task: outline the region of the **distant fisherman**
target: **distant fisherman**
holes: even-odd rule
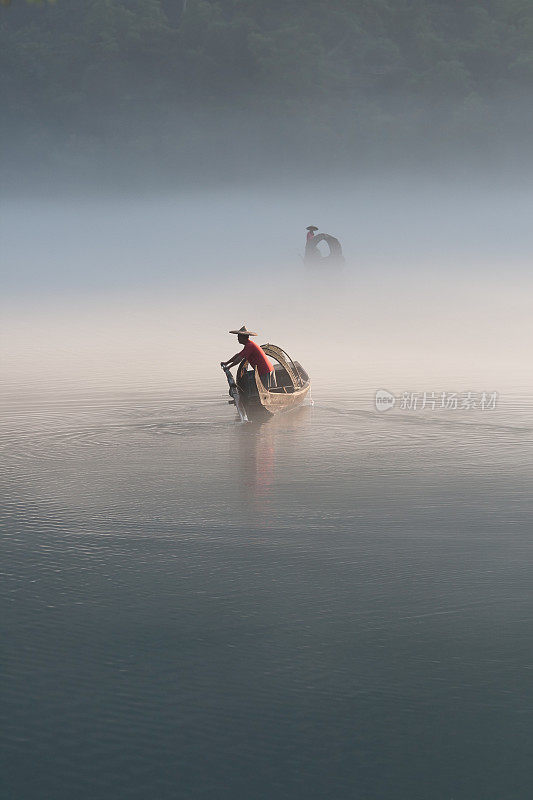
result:
[[[319,229],[315,226],[309,226],[305,229],[308,231],[306,239],[306,242],[309,242],[313,240],[314,236],[314,232],[318,230]]]
[[[225,362],[221,362],[221,368],[231,368],[246,359],[252,368],[257,368],[260,378],[267,389],[276,385],[274,367],[260,346],[250,339],[251,336],[257,336],[257,334],[247,330],[245,324],[238,330],[231,330],[230,333],[237,335],[239,343],[244,345],[243,349]]]
[[[305,256],[305,261],[311,261],[319,259],[321,257],[315,241],[315,232],[319,229],[315,226],[311,225],[306,228],[308,232],[306,237]]]

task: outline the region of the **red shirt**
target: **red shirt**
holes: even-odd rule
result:
[[[246,359],[253,368],[257,367],[260,376],[269,375],[274,369],[272,364],[260,346],[250,339],[239,354],[240,359]]]

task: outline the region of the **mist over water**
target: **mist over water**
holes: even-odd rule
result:
[[[158,197],[6,202],[2,219],[7,286],[2,302],[4,556],[3,615],[6,723],[2,735],[7,793],[17,798],[236,798],[519,798],[531,793],[531,674],[529,638],[533,614],[530,589],[532,444],[530,199],[517,184],[492,191],[480,183],[391,180],[348,186],[231,189]],[[313,404],[259,426],[238,424],[219,363],[239,348],[228,330],[244,323],[300,361],[311,375]],[[348,261],[341,271],[307,270],[302,261],[305,227],[312,223],[340,238]],[[476,409],[401,409],[401,393],[474,393]],[[375,409],[377,388],[396,394],[396,407],[384,413]],[[498,392],[496,408],[481,410],[481,393]]]
[[[245,321],[259,330],[260,340],[280,343],[307,366],[316,385],[353,387],[403,379],[425,388],[442,388],[445,379],[478,385],[484,377],[502,389],[529,386],[527,359],[531,344],[530,307],[531,198],[518,185],[489,187],[481,181],[442,180],[383,178],[356,185],[294,186],[281,192],[255,185],[243,190],[184,193],[164,197],[83,199],[5,202],[1,221],[6,279],[3,303],[6,386],[25,384],[47,389],[60,385],[191,386],[195,383],[212,386],[219,382],[218,363],[236,347],[227,329]],[[305,226],[311,222],[341,238],[347,261],[342,269],[305,267],[303,260]]]
[[[236,270],[297,276],[305,241],[305,227],[312,223],[340,238],[352,269],[348,273],[366,284],[388,274],[420,273],[420,278],[452,275],[468,281],[472,273],[501,278],[517,269],[526,271],[533,236],[529,222],[533,210],[528,181],[499,176],[491,172],[468,172],[455,163],[448,173],[421,173],[405,171],[385,171],[341,181],[326,181],[321,177],[300,183],[249,182],[245,185],[192,189],[156,194],[103,195],[78,192],[70,196],[52,193],[48,198],[4,198],[1,219],[5,271],[9,287],[16,292],[100,291],[116,288],[123,291],[163,289],[173,284],[179,290],[203,280],[206,275],[233,291],[238,277]]]

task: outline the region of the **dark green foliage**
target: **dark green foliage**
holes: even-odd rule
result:
[[[0,101],[7,130],[29,142],[53,143],[60,135],[66,151],[120,142],[121,146],[162,153],[208,123],[207,112],[250,119],[278,119],[277,132],[286,140],[330,142],[338,152],[355,150],[367,140],[417,129],[428,114],[450,133],[481,129],[506,99],[524,95],[533,89],[533,3],[529,0],[58,0],[54,3],[30,4],[14,1],[0,9]],[[271,131],[260,124],[267,140]]]

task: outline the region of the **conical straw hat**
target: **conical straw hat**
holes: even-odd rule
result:
[[[254,332],[249,331],[246,329],[246,325],[245,324],[238,330],[232,330],[228,331],[232,334],[236,334],[239,335],[239,334],[247,336],[257,336],[258,334]]]

